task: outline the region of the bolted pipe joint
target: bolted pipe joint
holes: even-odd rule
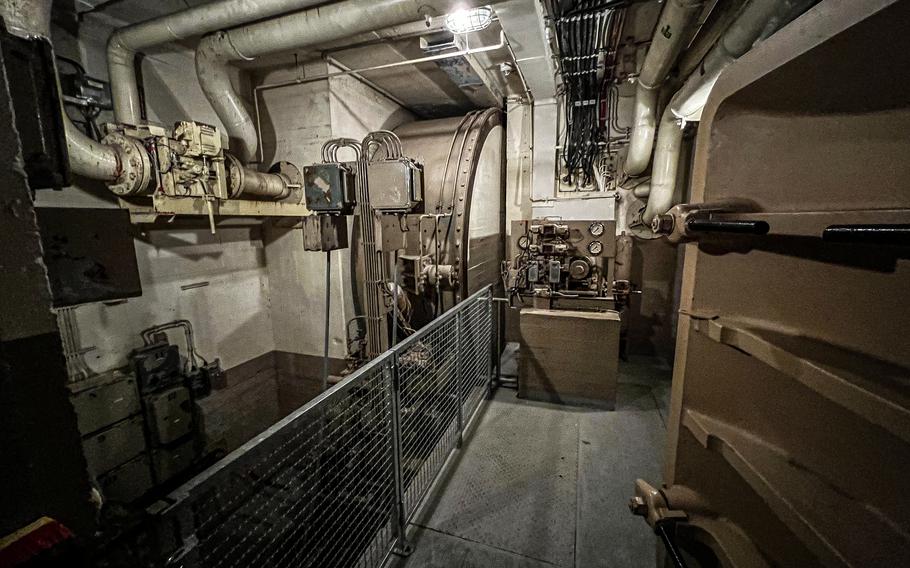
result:
[[[102,144],[113,149],[117,158],[118,169],[116,178],[107,182],[109,190],[119,196],[131,196],[149,193],[152,176],[152,167],[151,157],[141,141],[120,133],[112,132],[102,140]]]

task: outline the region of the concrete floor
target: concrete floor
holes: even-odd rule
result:
[[[411,527],[415,551],[408,559],[397,562],[399,567],[564,567],[650,568],[655,566],[656,540],[644,522],[629,513],[626,504],[638,476],[659,483],[669,394],[670,367],[654,359],[637,359],[621,364],[617,411],[609,412],[518,400],[515,390],[500,388],[492,401],[482,409],[462,449],[453,459]],[[509,351],[502,374],[514,373],[514,351]]]

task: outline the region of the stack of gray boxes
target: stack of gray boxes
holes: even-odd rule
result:
[[[134,375],[115,370],[71,385],[71,399],[77,415],[79,429],[83,437],[84,454],[90,471],[97,479],[102,493],[106,499],[125,502],[133,501],[151,488],[153,484],[144,431],[144,420]]]
[[[76,412],[83,443],[83,450],[90,471],[96,478],[103,497],[107,500],[129,503],[135,500],[157,485],[166,482],[189,467],[195,458],[195,444],[192,402],[188,389],[181,385],[140,396],[134,374],[119,369],[70,385],[71,399]]]

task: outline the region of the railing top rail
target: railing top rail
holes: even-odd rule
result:
[[[468,308],[477,300],[485,296],[492,296],[492,285],[487,285],[456,305],[434,320],[366,364],[328,390],[323,392],[233,451],[213,465],[173,491],[163,500],[169,504],[164,513],[192,497],[193,493],[213,480],[233,464],[244,459],[248,454],[296,421],[317,409],[341,397],[377,370],[391,362],[395,354],[399,353],[426,336],[462,311]]]

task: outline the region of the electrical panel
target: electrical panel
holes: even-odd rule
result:
[[[344,215],[353,213],[356,202],[355,195],[356,190],[355,185],[354,168],[350,165],[342,163],[324,163],[304,167],[304,190],[307,207],[313,212],[322,213],[335,213]]]
[[[511,259],[504,272],[508,277],[509,288],[513,297],[528,296],[547,298],[564,298],[602,300],[611,296],[612,260],[615,255],[615,225],[613,221],[568,221],[544,219],[528,221],[515,221],[512,226],[512,244]]]
[[[421,165],[408,158],[400,158],[395,160],[385,160],[369,163],[367,170],[367,178],[371,208],[381,212],[405,212],[418,213],[422,212],[424,172]]]

